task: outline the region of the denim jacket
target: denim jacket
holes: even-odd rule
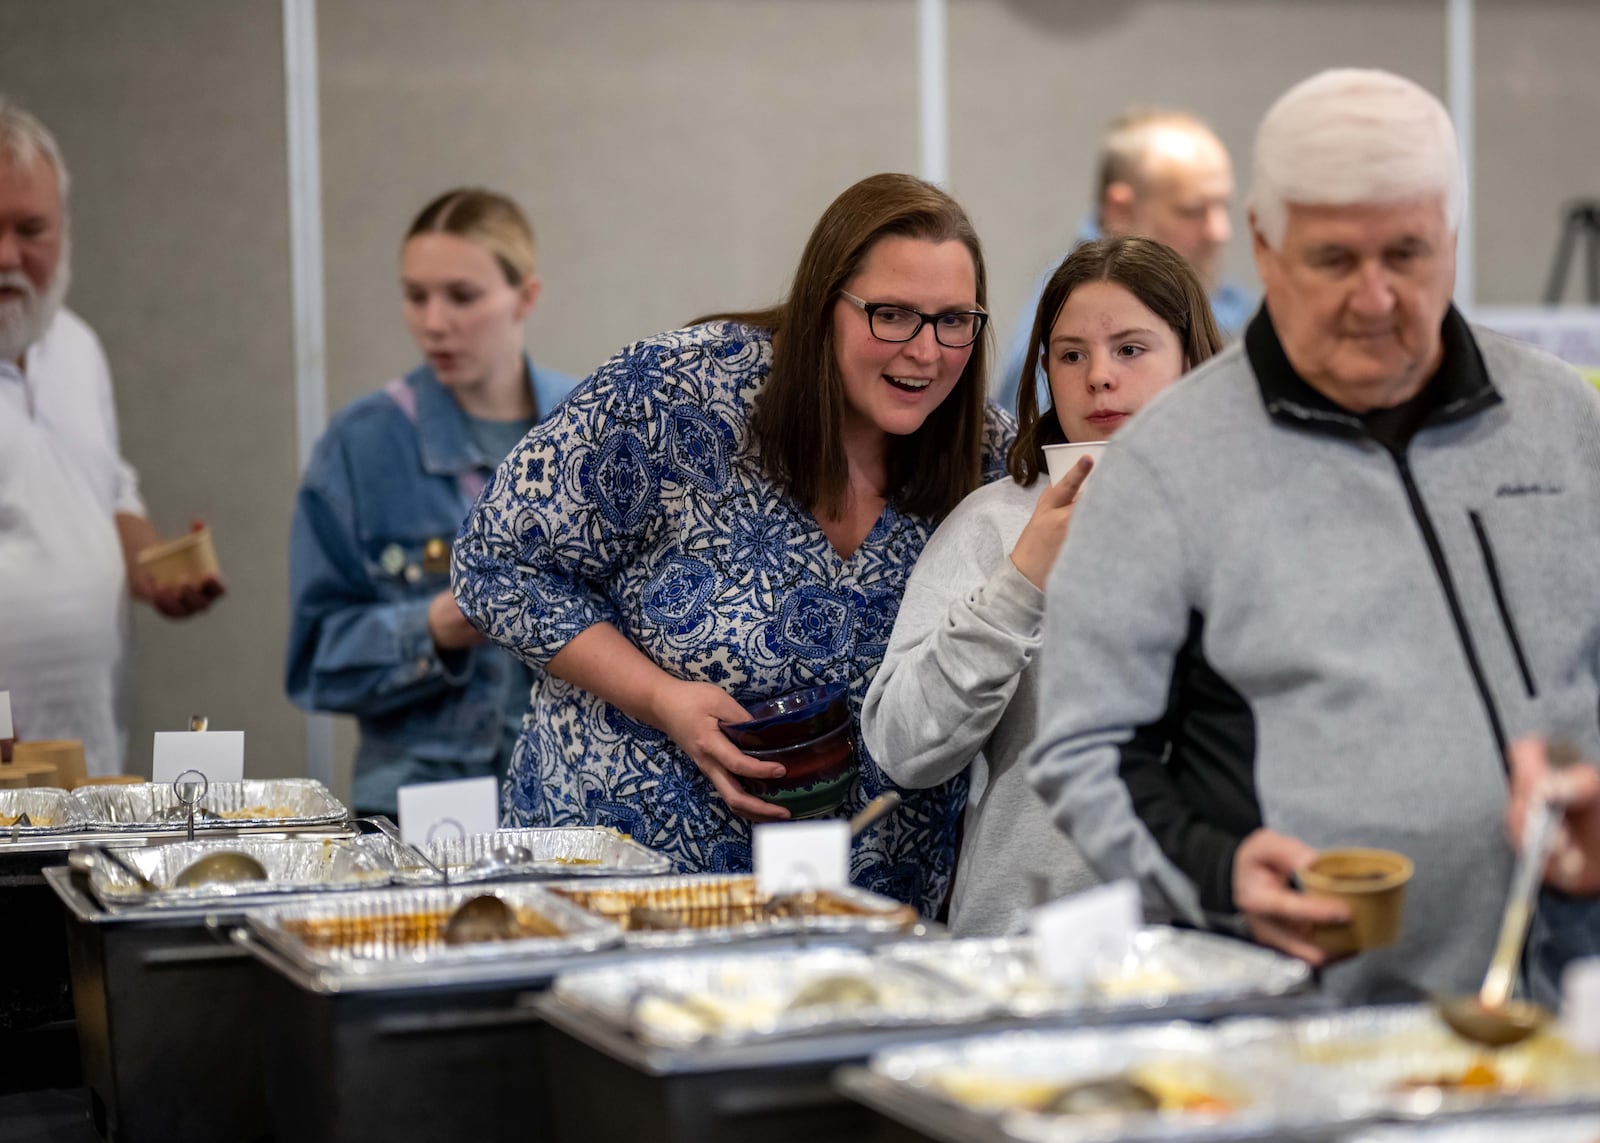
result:
[[[307,466],[297,500],[290,541],[291,625],[286,664],[286,690],[303,709],[353,714],[360,729],[352,802],[363,811],[395,812],[397,787],[412,782],[488,775],[505,766],[506,720],[513,689],[527,685],[527,673],[508,653],[487,644],[449,653],[436,650],[428,633],[427,612],[432,596],[449,589],[449,547],[485,479],[501,458],[480,456],[455,400],[426,365],[351,404],[333,419]],[[549,414],[575,384],[574,379],[527,364],[540,417]]]

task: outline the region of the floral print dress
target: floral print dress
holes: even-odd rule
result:
[[[767,331],[720,321],[665,334],[631,345],[582,384],[505,459],[464,524],[454,551],[454,589],[463,611],[478,627],[536,669],[531,700],[503,793],[508,825],[606,824],[670,855],[684,872],[748,871],[751,863],[750,826],[726,808],[710,783],[666,735],[541,669],[566,643],[595,622],[610,622],[675,678],[716,684],[747,705],[797,688],[846,681],[855,718],[884,653],[907,578],[937,520],[886,509],[858,550],[845,560],[836,553],[810,511],[787,496],[764,472],[748,430],[750,411],[770,368],[771,344]],[[947,892],[966,777],[933,789],[901,791],[905,804],[870,830],[852,849],[851,877],[856,884],[934,913]],[[1013,432],[1009,417],[991,404],[985,430],[984,480],[997,479]],[[839,813],[850,814],[891,785],[867,756],[857,736],[860,773]]]

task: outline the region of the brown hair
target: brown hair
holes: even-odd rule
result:
[[[847,396],[837,363],[833,317],[840,289],[860,269],[873,245],[886,236],[899,236],[935,242],[959,241],[968,249],[974,265],[977,307],[986,309],[986,273],[980,242],[966,213],[948,194],[934,185],[905,174],[877,174],[848,187],[824,212],[807,242],[786,301],[766,310],[712,315],[704,320],[732,320],[768,329],[773,333],[772,365],[751,417],[751,432],[769,477],[802,505],[832,514],[843,509],[849,483],[842,431]],[[946,514],[980,483],[986,397],[987,331],[976,343],[957,385],[913,434],[889,439],[887,498],[903,511],[936,517]]]
[[[517,287],[536,272],[536,244],[532,228],[522,211],[509,197],[485,189],[461,188],[445,192],[433,200],[419,213],[406,233],[405,241],[422,234],[441,233],[466,238],[486,248],[493,256],[510,286]]]
[[[1020,485],[1031,485],[1045,466],[1043,446],[1067,441],[1054,408],[1039,411],[1035,371],[1041,365],[1051,329],[1071,293],[1086,282],[1105,281],[1120,285],[1162,320],[1181,341],[1185,371],[1192,369],[1221,350],[1222,342],[1206,292],[1183,257],[1160,242],[1139,236],[1100,239],[1078,246],[1056,269],[1043,290],[1030,334],[1018,389],[1018,433],[1007,458],[1007,470]]]

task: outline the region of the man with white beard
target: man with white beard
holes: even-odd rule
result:
[[[201,612],[224,591],[219,579],[159,589],[137,565],[138,553],[160,540],[139,496],[135,471],[120,456],[109,369],[97,336],[78,316],[62,306],[69,282],[68,174],[54,138],[33,115],[0,96],[0,690],[10,690],[18,734],[30,739],[83,739],[90,773],[109,774],[121,770],[125,735],[120,699],[128,593],[174,619]]]

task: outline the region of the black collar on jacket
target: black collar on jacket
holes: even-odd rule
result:
[[[1261,391],[1266,410],[1271,418],[1298,428],[1348,437],[1371,436],[1361,415],[1349,411],[1315,389],[1298,374],[1289,362],[1264,303],[1246,329],[1243,346]],[[1421,395],[1430,407],[1420,424],[1427,427],[1461,419],[1499,403],[1502,399],[1491,380],[1470,327],[1453,304],[1443,319],[1441,331],[1443,355],[1438,371],[1425,385]]]

